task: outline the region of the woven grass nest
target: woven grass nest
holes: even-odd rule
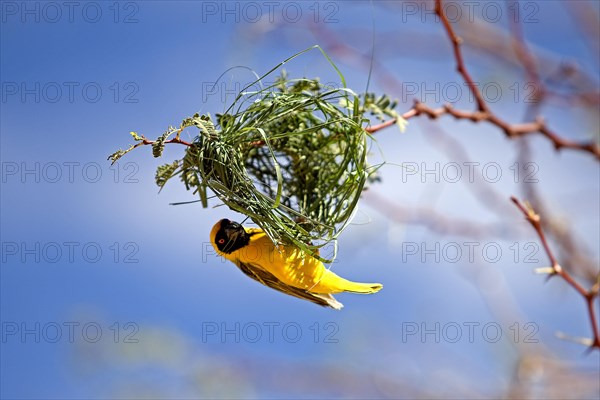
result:
[[[376,169],[367,164],[367,132],[363,129],[367,120],[362,116],[367,109],[377,115],[393,115],[393,105],[385,97],[363,96],[362,103],[358,95],[346,87],[341,74],[342,88],[331,88],[320,83],[318,79],[291,79],[283,72],[273,85],[254,90],[243,89],[225,113],[216,115],[216,122],[208,115],[195,115],[184,120],[179,128],[170,128],[154,142],[132,133],[138,144],[125,151],[120,150],[109,158],[114,161],[140,144],[152,144],[154,157],[161,156],[164,146],[174,134],[177,141],[183,129],[196,127],[199,131],[181,159],[157,168],[156,181],[160,187],[177,175],[188,189],[198,194],[204,207],[208,206],[209,190],[224,204],[231,209],[247,216],[265,231],[274,243],[293,244],[318,257],[320,247],[336,241],[337,237],[350,222],[367,180]],[[260,82],[280,67],[282,63],[254,82]]]

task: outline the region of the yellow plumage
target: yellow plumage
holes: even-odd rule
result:
[[[349,292],[366,294],[378,292],[383,286],[378,283],[360,283],[352,282],[340,277],[325,267],[322,262],[311,256],[294,246],[282,246],[276,247],[262,230],[257,228],[245,228],[234,222],[224,219],[216,223],[211,231],[210,238],[213,246],[218,254],[237,265],[245,274],[265,285],[293,296],[308,300],[320,305],[340,309],[344,306],[333,298],[332,294],[343,292]]]

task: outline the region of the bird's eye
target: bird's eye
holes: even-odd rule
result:
[[[219,245],[220,244],[224,244],[225,243],[225,239],[222,238],[218,240]]]

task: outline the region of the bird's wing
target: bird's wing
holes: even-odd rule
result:
[[[298,288],[285,284],[272,274],[256,265],[248,263],[238,262],[236,264],[244,274],[264,285],[289,295],[310,301],[321,306],[333,308],[337,310],[341,309],[344,306],[339,302],[330,294],[318,294],[309,292],[303,289]]]

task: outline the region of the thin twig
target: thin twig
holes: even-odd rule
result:
[[[163,143],[167,144],[172,143],[176,143],[184,145],[190,147],[192,146],[192,143],[183,140],[177,137],[175,137],[175,138],[167,140]],[[139,143],[142,145],[151,145],[155,143],[155,141],[144,138],[142,142]]]
[[[588,291],[582,286],[565,270],[561,267],[551,250],[541,226],[541,218],[528,203],[524,205],[515,197],[511,197],[511,199],[524,215],[526,219],[534,229],[538,235],[551,264],[551,275],[558,275],[582,296],[586,302],[593,333],[593,339],[589,349],[600,348],[600,334],[594,308],[594,299],[598,296],[600,285],[597,281]]]
[[[490,113],[488,106],[465,66],[460,46],[463,40],[458,36],[457,36],[444,12],[442,5],[442,0],[436,0],[435,7],[435,13],[439,16],[448,36],[452,43],[454,55],[457,65],[457,71],[461,74],[474,97],[476,101],[478,110],[483,113]]]

